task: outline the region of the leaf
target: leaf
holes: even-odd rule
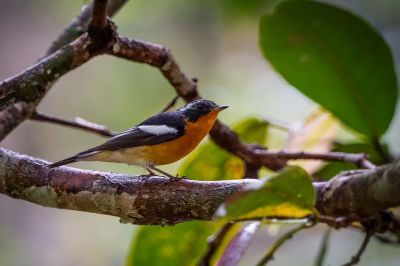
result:
[[[325,153],[331,150],[339,129],[339,121],[329,113],[320,108],[311,113],[305,121],[296,127],[292,128],[289,132],[289,136],[284,149],[290,150]],[[296,160],[289,163],[292,165],[300,166],[310,174],[315,172],[323,166],[323,162],[316,160]]]
[[[387,129],[394,114],[397,97],[397,83],[392,56],[388,46],[382,37],[371,25],[355,15],[337,7],[315,1],[296,0],[298,1],[286,1],[278,5],[273,13],[262,18],[260,25],[260,44],[263,54],[273,66],[290,84],[334,114],[346,125],[371,138],[379,138]]]
[[[204,180],[215,180],[238,179],[243,177],[245,169],[242,160],[221,149],[217,145],[210,141],[208,141],[199,147],[197,151],[192,154],[183,164],[179,172],[182,175],[190,177],[191,179]],[[241,139],[249,143],[265,145],[267,135],[268,123],[255,118],[249,118],[244,120],[234,127],[234,131],[239,135]]]
[[[126,265],[131,266],[135,265],[138,266],[144,265],[161,266],[179,266],[196,265],[201,256],[205,251],[207,247],[207,237],[215,230],[215,226],[209,222],[201,222],[197,221],[178,224],[171,227],[149,226],[144,226],[139,229],[135,237],[133,246],[129,253],[128,259]]]
[[[216,215],[224,214],[226,220],[230,220],[256,218],[267,216],[286,218],[302,218],[313,213],[315,200],[316,197],[314,188],[311,182],[311,178],[301,167],[292,166],[286,168],[276,176],[267,180],[258,188],[250,188],[250,190],[235,195],[222,205],[219,208]]]

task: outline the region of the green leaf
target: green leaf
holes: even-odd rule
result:
[[[207,142],[199,147],[196,152],[192,153],[190,157],[184,162],[182,167],[179,172],[182,175],[187,176],[192,179],[203,180],[213,180],[236,179],[242,178],[244,174],[244,163],[238,157],[234,156],[218,147],[217,145],[210,141]],[[249,118],[244,120],[234,127],[234,131],[239,135],[241,139],[249,143],[265,145],[267,135],[268,123],[255,118]]]
[[[135,237],[133,246],[129,253],[126,265],[131,266],[135,265],[138,266],[146,265],[159,266],[180,266],[196,265],[201,256],[205,251],[207,247],[207,237],[216,229],[215,225],[208,222],[201,222],[198,221],[179,224],[171,227],[149,226],[144,226],[140,228]]]
[[[225,214],[225,220],[243,219],[268,216],[287,218],[302,218],[313,213],[316,196],[310,177],[302,168],[293,166],[286,168],[276,176],[268,180],[258,188],[249,190],[235,195],[220,207],[216,214]]]
[[[371,138],[379,138],[387,129],[393,116],[397,99],[397,83],[392,56],[388,46],[382,37],[371,25],[355,15],[337,7],[318,2],[302,0],[281,2],[272,14],[263,17],[260,24],[260,44],[263,54],[273,66],[290,84],[334,114],[348,126],[361,133]]]

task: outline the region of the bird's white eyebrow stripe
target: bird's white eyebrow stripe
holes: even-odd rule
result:
[[[159,135],[174,134],[178,133],[178,130],[175,128],[170,127],[165,125],[142,125],[137,127],[144,132],[155,135]]]

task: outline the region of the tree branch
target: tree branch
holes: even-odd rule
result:
[[[351,163],[361,168],[372,169],[377,167],[369,161],[367,155],[362,153],[358,154],[354,153],[330,152],[324,153],[316,153],[301,151],[289,151],[281,150],[273,151],[260,149],[255,152],[260,158],[260,160],[268,160],[268,158],[272,158],[289,160],[294,159],[309,159],[314,160],[335,161],[342,162]]]
[[[0,83],[0,141],[10,132],[23,121],[32,114],[36,106],[44,96],[45,94],[58,78],[86,62],[97,53],[89,53],[86,48],[91,44],[91,40],[87,35],[83,35],[72,43],[66,46],[49,56],[43,59],[25,71],[5,80]]]
[[[261,181],[251,179],[228,181],[201,181],[183,180],[172,182],[166,178],[154,176],[137,176],[81,170],[68,167],[62,167],[50,170],[47,166],[47,162],[0,148],[0,193],[49,207],[77,210],[117,216],[124,221],[139,224],[173,224],[190,220],[207,220],[211,219],[217,207],[235,192],[243,191],[248,186]],[[325,215],[334,216],[364,217],[400,204],[400,162],[348,176],[340,176],[328,182],[314,183],[317,193],[317,210]]]
[[[339,217],[356,218],[369,216],[375,213],[400,205],[400,161],[397,162],[373,169],[362,171],[353,172],[353,174],[345,175],[340,174],[328,182],[314,183],[317,190],[317,201],[316,206],[320,213],[324,215]]]
[[[18,154],[4,149],[0,149],[0,192],[9,196],[29,201],[48,207],[77,210],[88,212],[92,212],[120,217],[122,221],[137,224],[173,224],[190,220],[210,220],[216,209],[227,197],[251,184],[254,180],[238,181],[205,182],[188,180],[171,181],[167,178],[156,176],[129,176],[129,175],[80,170],[68,167],[62,167],[54,169],[49,169],[45,161]]]

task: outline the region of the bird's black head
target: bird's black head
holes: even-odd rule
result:
[[[225,106],[220,106],[209,100],[201,99],[199,100],[193,101],[189,103],[184,107],[179,109],[178,111],[186,118],[191,122],[195,122],[196,121],[200,118],[212,112],[218,112],[223,110],[227,108],[229,106],[223,105]]]

